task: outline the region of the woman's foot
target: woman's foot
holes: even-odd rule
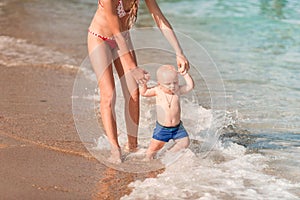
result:
[[[135,146],[131,145],[130,145],[127,143],[124,147],[124,149],[123,150],[128,153],[134,153],[138,151],[139,150],[138,145],[133,145]]]
[[[146,155],[146,156],[141,160],[145,162],[149,162],[153,160],[155,159],[152,157],[150,157]]]
[[[122,162],[121,157],[121,152],[120,148],[114,147],[112,147],[111,150],[111,155],[108,159],[108,161],[114,164],[120,164]]]

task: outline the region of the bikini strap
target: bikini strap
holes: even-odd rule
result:
[[[103,7],[103,3],[99,0],[98,1],[98,5],[101,5],[99,6]],[[122,3],[121,2],[121,0],[118,0],[118,4]]]

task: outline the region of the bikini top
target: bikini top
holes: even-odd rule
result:
[[[139,5],[139,0],[134,0],[134,4],[133,2],[132,6],[129,11],[125,11],[124,8],[122,0],[118,0],[117,13],[119,18],[124,18],[127,14],[128,16],[126,20],[126,23],[129,29],[133,26],[137,18],[138,7]],[[103,3],[99,0],[98,1],[98,6],[99,4],[102,8],[103,7]]]
[[[128,14],[130,14],[134,8],[138,6],[139,2],[137,1],[135,1],[131,9],[127,12],[124,10],[124,8],[122,0],[119,0],[118,3],[117,9],[117,13],[119,17],[120,18],[121,18],[127,15]],[[103,3],[99,0],[98,0],[98,4],[102,7],[103,7]]]

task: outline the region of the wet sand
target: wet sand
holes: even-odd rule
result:
[[[133,181],[156,176],[158,172],[153,172],[145,174],[135,174],[118,171],[105,166],[91,156],[80,141],[74,125],[72,113],[72,92],[73,82],[76,75],[76,70],[69,70],[43,66],[18,66],[6,67],[0,65],[1,74],[0,79],[1,92],[0,97],[0,173],[1,177],[0,186],[0,199],[117,199],[131,192],[131,188],[128,188],[128,184]]]

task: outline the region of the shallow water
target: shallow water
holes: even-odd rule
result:
[[[238,1],[208,1],[196,0],[182,1],[160,0],[159,4],[176,31],[186,34],[205,48],[216,63],[226,90],[226,122],[213,122],[223,129],[224,135],[211,152],[204,158],[199,143],[194,144],[175,162],[166,168],[165,172],[154,179],[147,179],[143,182],[138,181],[131,184],[134,189],[133,193],[124,199],[167,199],[171,197],[177,199],[300,199],[299,189],[300,185],[299,163],[300,127],[299,121],[300,95],[299,81],[300,67],[300,5],[299,1],[276,0]],[[57,1],[37,1],[1,0],[0,5],[0,63],[6,66],[25,65],[43,65],[74,70],[79,68],[86,55],[86,31],[97,5],[97,1]],[[193,140],[206,140],[207,129],[211,126],[211,115],[218,110],[212,110],[203,102],[203,108],[188,98],[183,111],[184,120]],[[140,127],[146,129],[144,133],[152,131],[151,125],[145,123],[155,118],[151,109],[151,101],[142,104],[143,114]],[[136,27],[146,27],[154,25],[142,0],[138,21]],[[141,137],[141,145],[146,146],[149,135]],[[95,90],[88,101],[95,105]],[[196,115],[201,116],[198,123],[194,123]]]

